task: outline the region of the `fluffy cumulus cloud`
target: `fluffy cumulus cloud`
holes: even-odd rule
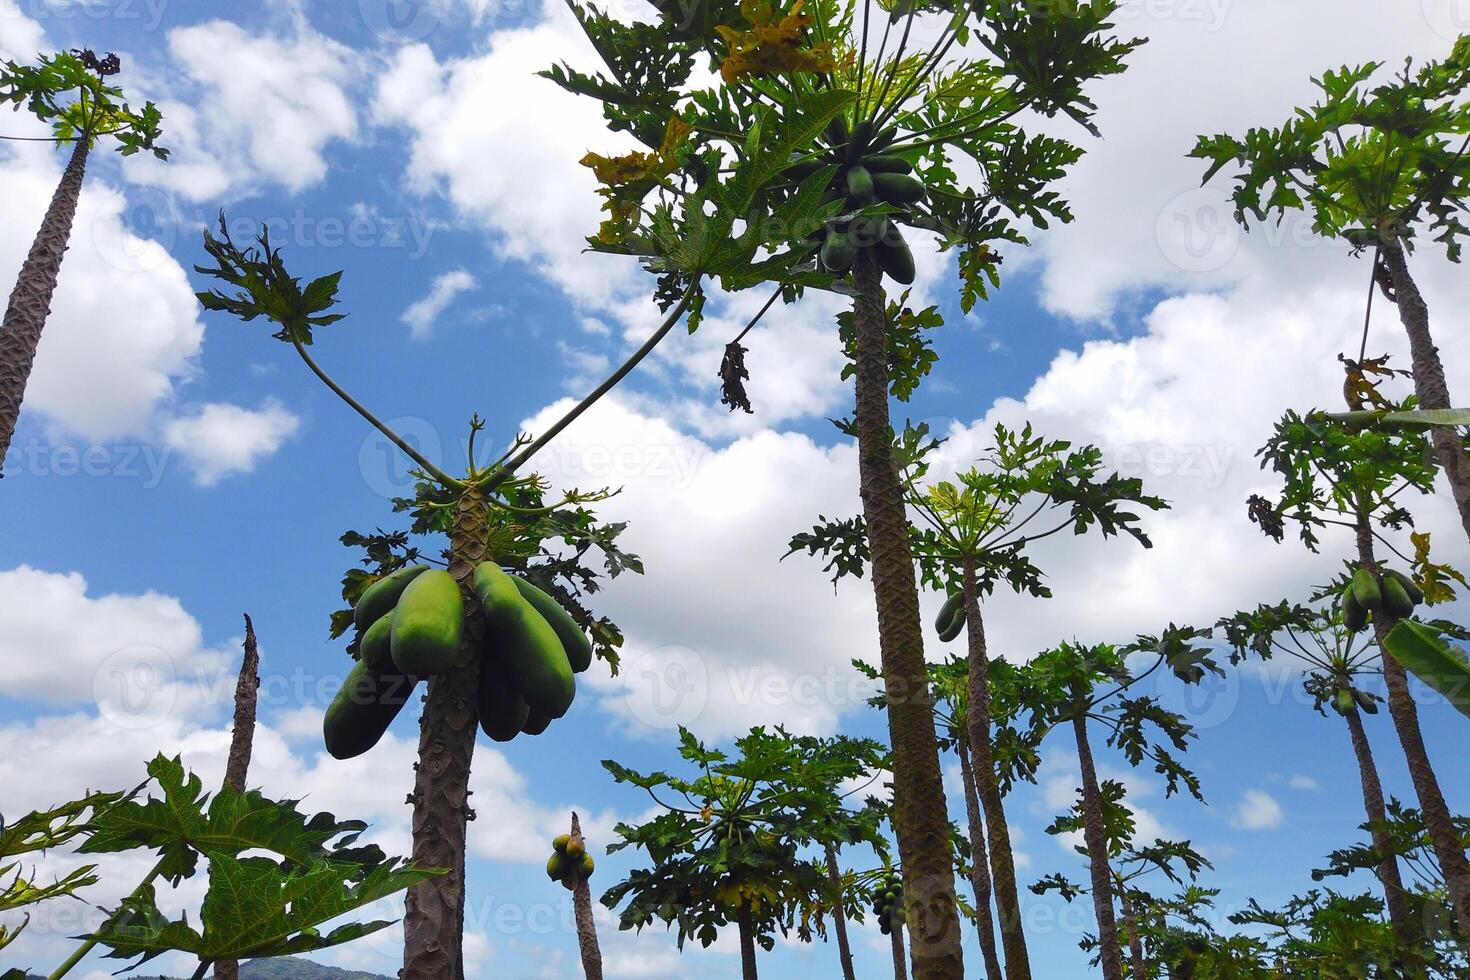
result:
[[[278,402],[268,401],[260,409],[249,409],[229,404],[211,403],[198,406],[188,415],[170,420],[164,425],[163,440],[165,446],[184,460],[201,486],[213,486],[226,476],[252,472],[261,459],[275,453],[299,429],[299,419]]]
[[[1262,790],[1251,789],[1244,792],[1232,815],[1232,825],[1239,829],[1249,831],[1256,831],[1274,829],[1283,825],[1285,818],[1283,809],[1277,800],[1268,793]]]
[[[460,268],[441,274],[435,278],[428,293],[405,309],[400,319],[410,327],[411,336],[416,339],[426,339],[430,334],[436,321],[461,294],[476,288],[476,280],[467,270]]]

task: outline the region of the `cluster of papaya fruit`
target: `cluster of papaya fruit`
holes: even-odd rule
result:
[[[358,631],[358,660],[324,716],[324,738],[328,752],[339,760],[368,752],[380,739],[422,679],[446,672],[458,662],[464,638],[465,604],[458,582],[445,570],[410,565],[383,577],[365,590],[354,607],[354,623]],[[508,574],[490,561],[474,568],[470,585],[488,626],[476,652],[479,663],[478,715],[482,729],[495,741],[509,741],[521,733],[538,735],[569,709],[575,694],[574,674],[590,667],[593,651],[587,636],[557,600],[523,577]]]
[[[877,917],[881,932],[885,935],[889,935],[895,926],[902,927],[905,922],[906,914],[903,902],[903,889],[900,875],[895,871],[890,870],[882,881],[873,901],[873,910]]]
[[[871,120],[860,121],[849,130],[845,117],[838,116],[828,125],[825,135],[829,150],[814,159],[799,161],[786,170],[786,175],[798,181],[835,164],[838,168],[824,195],[824,201],[843,200],[846,215],[882,203],[899,209],[879,216],[839,217],[830,221],[813,235],[822,242],[819,254],[822,268],[841,275],[849,271],[861,249],[871,248],[883,272],[901,284],[911,284],[915,276],[914,258],[897,225],[905,216],[903,208],[920,202],[927,192],[922,182],[912,175],[913,165],[901,156],[882,152],[898,137],[895,126],[876,132]]]
[[[936,617],[934,625],[942,642],[949,642],[955,639],[965,627],[966,619],[963,592],[957,592],[949,595]]]
[[[1350,632],[1358,633],[1367,627],[1371,614],[1381,611],[1395,619],[1408,618],[1424,599],[1424,593],[1409,576],[1395,570],[1384,569],[1380,581],[1369,569],[1359,566],[1341,594],[1340,610],[1343,623]]]
[[[567,890],[574,890],[579,883],[588,880],[595,870],[595,861],[586,850],[582,837],[563,834],[553,839],[553,852],[547,863],[546,870],[549,878],[554,881],[560,881]]]
[[[1378,698],[1364,691],[1349,687],[1345,687],[1337,690],[1331,702],[1332,706],[1337,713],[1345,716],[1355,706],[1366,714],[1376,714],[1378,710]]]

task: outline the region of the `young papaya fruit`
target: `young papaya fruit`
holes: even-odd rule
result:
[[[390,645],[392,614],[385,614],[372,623],[361,635],[358,643],[359,660],[371,670],[381,672],[394,670],[395,666],[391,656]]]
[[[966,625],[966,610],[961,605],[954,613],[949,624],[939,634],[939,639],[943,642],[948,643],[959,637]]]
[[[577,622],[555,598],[529,581],[519,576],[511,577],[525,599],[546,619],[558,636],[574,673],[584,672],[590,667],[593,657],[592,644]]]
[[[899,173],[876,173],[872,178],[875,195],[884,202],[896,205],[912,204],[922,200],[925,195],[925,189],[923,183],[915,177]]]
[[[406,587],[418,576],[428,570],[428,566],[415,565],[402,568],[376,581],[363,592],[354,608],[354,623],[360,629],[365,629],[384,615],[391,612]]]
[[[393,611],[390,638],[391,658],[399,671],[420,677],[443,673],[452,667],[459,653],[463,632],[464,608],[458,584],[447,571],[433,569],[416,576],[403,591]]]
[[[570,838],[563,852],[570,858],[579,861],[586,853],[585,843],[582,838],[578,837]]]
[[[871,202],[874,198],[874,179],[871,173],[865,167],[858,165],[848,169],[846,175],[847,196],[850,204],[860,206]]]
[[[1412,616],[1415,607],[1415,603],[1399,581],[1388,575],[1384,575],[1382,583],[1382,592],[1385,611],[1392,616],[1400,619]]]
[[[1425,597],[1423,592],[1410,576],[1396,570],[1384,570],[1385,580],[1392,579],[1399,583],[1415,606],[1423,602]]]
[[[482,650],[478,688],[478,716],[481,729],[495,742],[509,742],[520,734],[529,714],[529,707],[521,696],[504,665],[494,655]]]
[[[329,754],[340,760],[350,759],[365,753],[377,744],[403,706],[411,698],[415,685],[414,679],[396,673],[382,674],[373,672],[363,663],[359,662],[353,667],[325,713],[323,721],[324,744]]]
[[[863,165],[874,175],[876,181],[877,176],[881,174],[911,174],[914,168],[909,161],[897,155],[871,154],[862,160]]]
[[[1343,591],[1340,607],[1340,613],[1344,626],[1352,633],[1357,633],[1366,628],[1368,620],[1368,611],[1356,600],[1355,591],[1352,585],[1348,585]]]
[[[916,270],[913,254],[901,234],[896,223],[890,222],[888,233],[875,247],[875,253],[883,272],[900,284],[909,285],[914,281]]]
[[[833,229],[829,231],[824,241],[820,254],[822,266],[829,272],[841,274],[848,271],[856,257],[857,248],[851,237],[847,233]]]
[[[1339,689],[1335,694],[1333,703],[1334,709],[1340,714],[1345,715],[1355,706],[1355,700],[1351,691],[1346,689]]]
[[[952,623],[956,612],[962,608],[964,600],[963,592],[956,592],[949,595],[936,616],[934,626],[937,632],[942,632],[949,628]]]
[[[886,215],[860,217],[853,220],[848,231],[848,236],[854,246],[859,249],[875,245],[887,234],[889,221]]]
[[[566,876],[570,866],[565,856],[560,853],[554,852],[548,860],[546,870],[548,877],[552,880],[560,880]]]
[[[1359,709],[1367,714],[1376,714],[1378,711],[1378,702],[1372,695],[1364,691],[1354,689],[1353,696]]]
[[[838,115],[832,118],[826,126],[825,133],[828,144],[835,148],[845,146],[848,140],[848,129],[845,117]]]
[[[591,854],[583,853],[579,870],[580,877],[584,880],[588,879],[595,872],[595,862]]]
[[[527,735],[534,736],[541,734],[548,728],[553,719],[548,715],[533,710],[528,713],[527,719],[522,726],[521,731]]]
[[[567,847],[571,839],[571,834],[562,834],[553,839],[553,847],[555,851],[565,854],[567,851]]]
[[[517,689],[530,708],[533,718],[539,715],[552,719],[562,717],[575,697],[575,682],[570,662],[556,632],[542,615],[524,597],[513,579],[492,562],[481,562],[472,574],[472,588],[487,618],[496,658],[505,666]]]
[[[876,154],[891,145],[898,136],[898,127],[891,125],[876,133],[868,144],[868,154]]]
[[[1353,594],[1359,605],[1369,610],[1376,610],[1382,603],[1382,593],[1377,580],[1371,571],[1364,567],[1359,567],[1355,572],[1352,579]]]
[[[847,144],[847,158],[849,162],[856,163],[867,153],[874,131],[873,121],[869,119],[863,119],[853,126]]]

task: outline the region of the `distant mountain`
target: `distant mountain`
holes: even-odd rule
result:
[[[277,958],[249,962],[242,964],[239,971],[241,980],[394,980],[384,975],[355,971],[350,971],[318,964],[304,959],[290,958]],[[133,975],[126,975],[125,980],[182,980],[160,975]],[[26,980],[45,980],[40,975],[29,975]]]

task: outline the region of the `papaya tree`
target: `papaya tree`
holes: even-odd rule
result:
[[[462,978],[462,947],[469,778],[477,726],[497,742],[540,733],[568,710],[575,695],[575,676],[600,658],[615,670],[623,635],[605,618],[596,618],[582,600],[601,588],[601,579],[643,567],[617,545],[624,524],[601,524],[587,505],[608,498],[608,491],[569,491],[556,500],[543,478],[524,470],[537,453],[624,377],[699,303],[699,279],[692,278],[649,341],[543,433],[516,435],[504,453],[485,463],[475,443],[487,423],[471,418],[464,477],[452,477],[379,419],[326,372],[308,350],[316,330],[338,323],[346,315],[335,311],[341,271],[301,284],[264,232],[247,248],[232,241],[222,215],[218,236],[206,230],[203,245],[215,265],[195,269],[226,287],[197,294],[205,309],[231,313],[247,323],[263,317],[278,326],[272,337],[290,345],[311,373],[416,464],[414,495],[393,502],[409,519],[409,531],[344,534],[343,544],[364,550],[363,563],[343,576],[342,594],[351,607],[332,615],[332,636],[352,633],[347,652],[357,660],[323,720],[328,753],[343,759],[371,750],[416,690],[418,679],[427,678],[412,804],[415,865],[448,871],[411,888],[405,901],[405,976]],[[414,541],[444,542],[440,558]]]
[[[1470,937],[1470,865],[1426,748],[1404,666],[1387,649],[1386,640],[1399,622],[1412,620],[1415,603],[1399,579],[1406,580],[1432,605],[1454,597],[1452,569],[1431,560],[1429,535],[1413,531],[1413,517],[1400,498],[1405,493],[1431,494],[1439,462],[1423,429],[1412,427],[1385,428],[1336,419],[1324,413],[1285,413],[1259,456],[1284,482],[1278,501],[1253,496],[1249,510],[1264,532],[1278,541],[1284,539],[1286,519],[1298,524],[1300,541],[1313,552],[1321,546],[1317,531],[1341,530],[1352,550],[1354,571],[1340,601],[1350,629],[1372,628],[1387,689],[1389,711],[1444,875],[1461,934]],[[1380,547],[1412,567],[1413,579],[1379,561]],[[1400,407],[1414,408],[1412,397]]]
[[[1083,152],[1065,139],[1026,131],[1022,117],[1067,115],[1089,129],[1094,106],[1083,91],[1091,80],[1119,72],[1134,44],[1112,36],[1113,0],[1036,5],[1022,0],[959,4],[936,0],[891,7],[820,0],[703,0],[694,4],[660,3],[657,20],[626,22],[575,1],[571,7],[606,69],[588,74],[560,64],[545,74],[564,88],[601,101],[609,128],[637,139],[644,148],[615,158],[589,154],[584,160],[601,182],[608,219],[589,241],[593,249],[641,257],[658,278],[657,294],[668,298],[694,272],[708,274],[730,293],[762,285],[789,303],[814,288],[850,298],[854,417],[844,428],[858,442],[859,484],[874,563],[873,586],[895,764],[895,817],[919,980],[963,976],[953,876],[945,855],[946,812],[925,674],[917,588],[890,423],[891,352],[883,276],[905,285],[915,279],[915,261],[900,226],[937,237],[940,247],[957,251],[963,307],[968,311],[998,281],[996,245],[1024,243],[1026,228],[1072,217],[1053,184]],[[743,340],[750,327],[727,345],[721,370],[726,404],[749,410]]]
[[[1395,304],[1410,343],[1414,386],[1419,405],[1432,411],[1452,408],[1445,372],[1431,334],[1429,310],[1407,263],[1416,245],[1428,236],[1443,246],[1450,261],[1460,261],[1467,195],[1470,191],[1470,97],[1470,37],[1460,36],[1447,58],[1427,63],[1416,71],[1408,60],[1400,71],[1381,78],[1382,63],[1374,62],[1327,71],[1313,81],[1322,94],[1309,108],[1299,108],[1278,128],[1252,128],[1241,138],[1224,135],[1201,137],[1191,155],[1209,162],[1205,182],[1227,166],[1238,166],[1233,191],[1236,218],[1242,225],[1302,210],[1311,216],[1313,230],[1322,237],[1344,241],[1357,253],[1373,249],[1372,278],[1388,301]],[[1435,428],[1432,443],[1457,505],[1464,530],[1470,536],[1470,462],[1461,433],[1453,427]],[[1366,329],[1358,360],[1366,356]]]
[[[1208,631],[1171,625],[1158,636],[1140,636],[1130,645],[1064,643],[1032,659],[1023,669],[1023,698],[1038,740],[1062,725],[1071,727],[1082,780],[1077,808],[1089,866],[1090,890],[1098,926],[1097,949],[1105,980],[1122,980],[1124,963],[1118,926],[1112,853],[1117,841],[1128,837],[1129,827],[1116,825],[1127,809],[1120,806],[1122,787],[1117,781],[1099,781],[1089,726],[1099,725],[1107,732],[1106,745],[1118,750],[1134,768],[1148,761],[1165,782],[1165,796],[1171,796],[1182,787],[1202,801],[1199,779],[1176,757],[1196,735],[1183,716],[1167,710],[1156,698],[1145,695],[1134,697],[1128,693],[1159,669],[1167,666],[1181,681],[1197,684],[1208,672],[1223,673],[1199,641],[1209,636]],[[1146,669],[1134,671],[1127,662],[1145,657]]]
[[[11,293],[0,329],[0,472],[9,449],[70,236],[91,150],[101,141],[110,141],[124,157],[147,151],[164,160],[170,152],[159,144],[161,113],[151,101],[140,110],[130,109],[121,89],[107,80],[121,72],[121,59],[113,53],[100,58],[88,49],[39,57],[35,66],[9,61],[0,66],[0,103],[9,103],[14,111],[26,110],[52,128],[52,139],[59,145],[72,144],[71,155]]]
[[[1075,537],[1095,528],[1106,537],[1125,533],[1147,549],[1152,543],[1138,525],[1137,509],[1159,510],[1167,506],[1162,499],[1144,493],[1141,480],[1112,474],[1102,477],[1102,452],[1095,446],[1074,447],[1068,441],[1044,439],[1027,424],[1018,431],[997,424],[993,443],[978,465],[949,480],[928,480],[931,455],[940,445],[923,425],[907,428],[895,445],[909,512],[915,516],[910,527],[911,548],[923,582],[949,595],[936,623],[941,643],[966,634],[968,672],[965,695],[966,748],[984,815],[984,835],[978,817],[970,821],[973,851],[988,851],[1001,937],[1010,976],[1029,973],[1010,838],[993,743],[989,651],[980,604],[1002,582],[1019,593],[1042,599],[1052,595],[1041,570],[1026,553],[1029,545],[1069,530]],[[864,516],[842,521],[828,521],[792,539],[790,549],[824,557],[835,578],[863,572],[867,564]],[[890,311],[895,322],[904,322],[905,310]]]
[[[706,746],[681,727],[678,755],[697,772],[689,779],[660,771],[644,775],[608,759],[602,763],[617,782],[644,790],[660,812],[640,825],[620,823],[609,853],[633,847],[645,851],[652,866],[636,870],[605,893],[601,902],[611,909],[621,905],[620,928],[640,930],[659,919],[676,932],[680,950],[690,938],[707,947],[715,941],[721,928],[734,924],[739,934],[743,978],[757,977],[756,948],[772,949],[777,930],[784,934],[799,925],[803,910],[832,906],[836,896],[825,865],[802,855],[805,848],[823,848],[839,834],[850,843],[867,842],[886,855],[888,845],[879,830],[879,811],[871,806],[853,810],[844,803],[843,783],[873,779],[890,765],[887,751],[870,739],[795,737],[780,729],[756,728],[735,741],[735,756]]]
[[[602,956],[597,936],[589,884],[589,880],[595,869],[595,862],[587,846],[577,814],[572,812],[569,833],[560,835],[553,840],[553,852],[547,863],[548,878],[559,882],[572,893],[580,956],[586,980],[603,980]]]
[[[1358,769],[1366,819],[1382,861],[1373,869],[1382,887],[1389,920],[1400,942],[1410,945],[1419,931],[1396,857],[1389,845],[1384,791],[1362,716],[1376,714],[1381,697],[1367,689],[1365,684],[1381,674],[1379,656],[1372,642],[1346,628],[1338,604],[1345,582],[1338,582],[1315,597],[1315,603],[1293,604],[1284,600],[1276,604],[1264,604],[1219,620],[1217,626],[1231,647],[1231,662],[1237,664],[1253,656],[1266,661],[1280,655],[1300,661],[1306,671],[1304,687],[1312,697],[1314,709],[1325,716],[1327,706],[1345,721]]]

